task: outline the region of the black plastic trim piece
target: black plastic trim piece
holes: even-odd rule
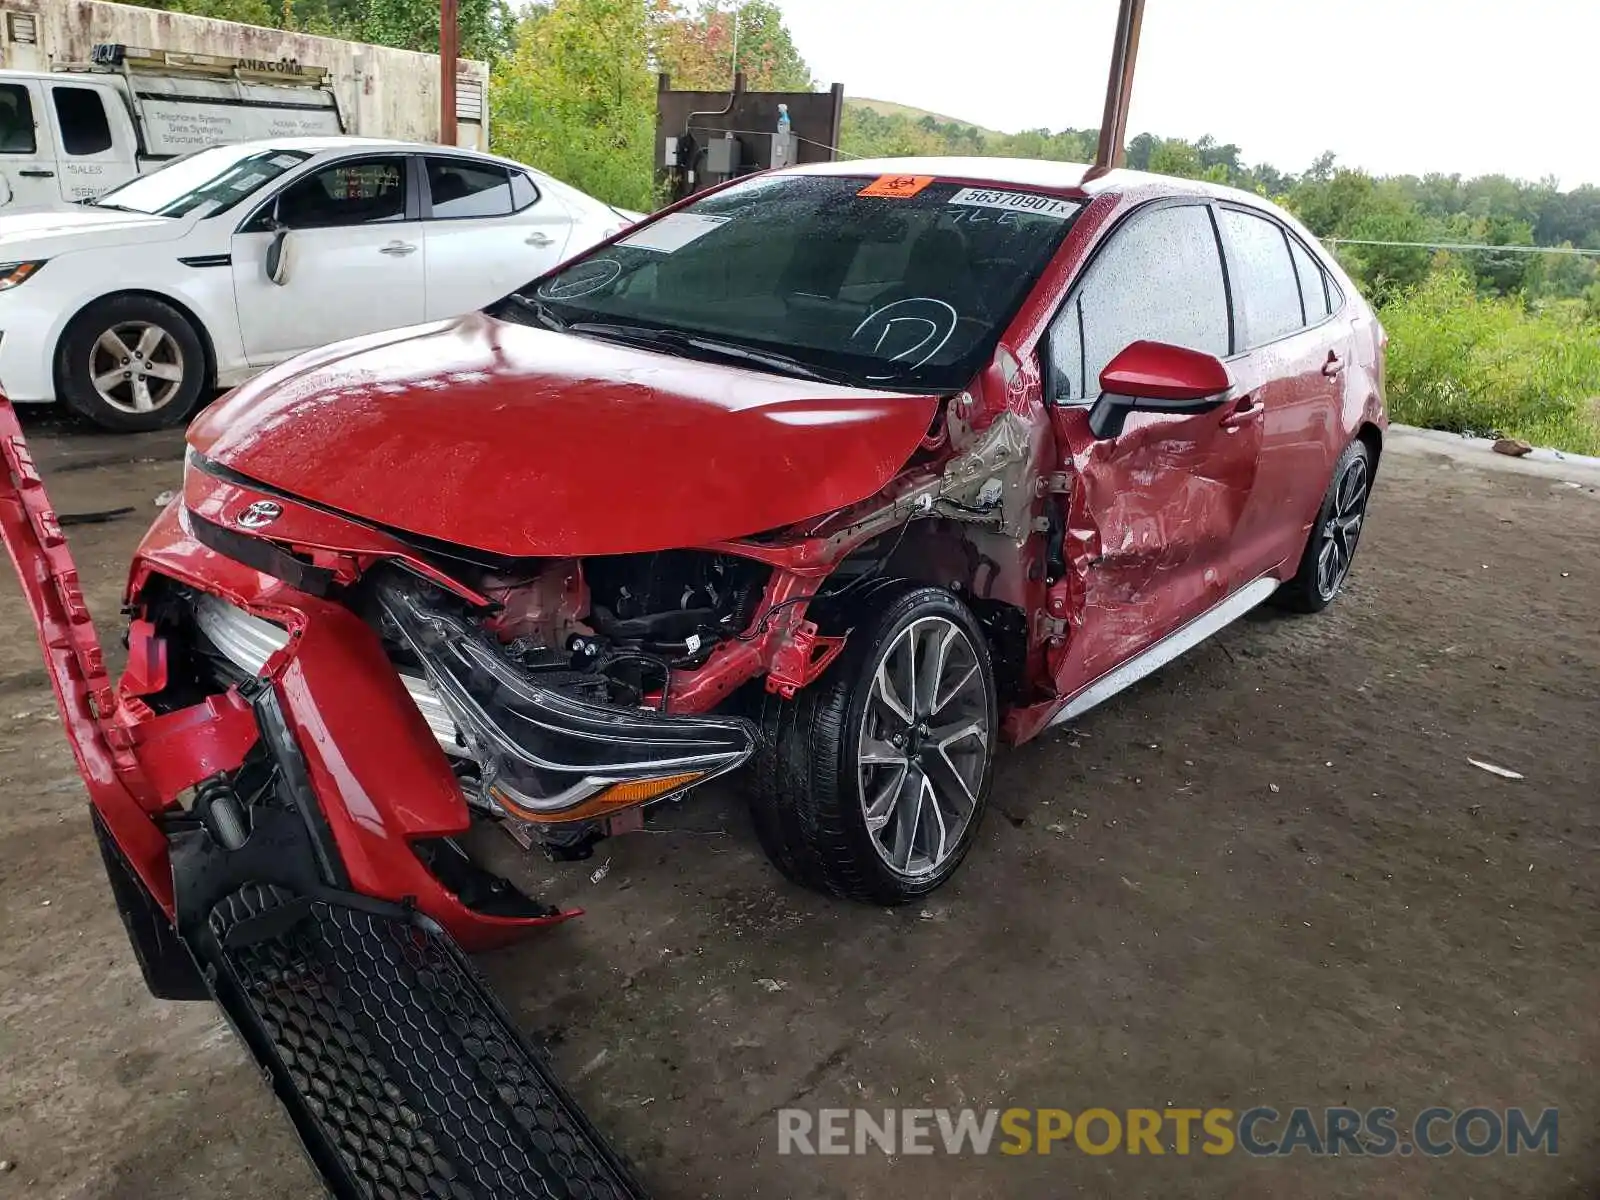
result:
[[[230,267],[232,263],[232,257],[230,253],[181,257],[177,260],[182,264],[192,268]]]
[[[188,518],[196,539],[203,545],[217,553],[281,580],[300,591],[319,597],[329,595],[333,581],[333,571],[310,563],[271,542],[225,528],[191,511]]]
[[[166,915],[127,861],[99,812],[91,807],[91,821],[118,910],[148,989],[158,998],[168,1000],[204,1000],[210,998],[210,993],[195,962]]]
[[[304,759],[287,724],[274,685],[256,679],[240,689],[253,708],[263,746],[277,767],[277,789],[279,798],[287,808],[302,818],[322,880],[333,888],[348,888],[349,877],[328,822],[314,791]]]

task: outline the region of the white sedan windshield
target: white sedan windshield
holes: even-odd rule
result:
[[[236,204],[274,178],[310,157],[306,151],[240,146],[217,146],[179,158],[150,174],[135,179],[93,201],[93,205],[163,216],[212,215]]]

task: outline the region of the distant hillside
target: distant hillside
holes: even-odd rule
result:
[[[847,96],[845,102],[846,111],[852,108],[870,111],[885,117],[902,117],[915,123],[924,117],[930,117],[940,125],[958,125],[972,128],[984,136],[1003,137],[1001,133],[963,120],[912,106],[872,98]]]

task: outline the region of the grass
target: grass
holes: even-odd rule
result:
[[[1478,435],[1519,437],[1535,445],[1592,455],[1600,454],[1600,326],[1573,309],[1530,310],[1517,298],[1479,296],[1466,275],[1444,270],[1382,307],[1380,317],[1389,334],[1387,390],[1391,416],[1399,421],[1424,427]]]

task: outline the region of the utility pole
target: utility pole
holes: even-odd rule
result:
[[[458,8],[456,0],[440,0],[440,142],[445,145],[457,145],[456,88],[456,74],[459,49]]]
[[[1095,162],[1092,169],[1093,174],[1102,174],[1124,164],[1126,126],[1145,0],[1121,0],[1115,33],[1104,110]]]

